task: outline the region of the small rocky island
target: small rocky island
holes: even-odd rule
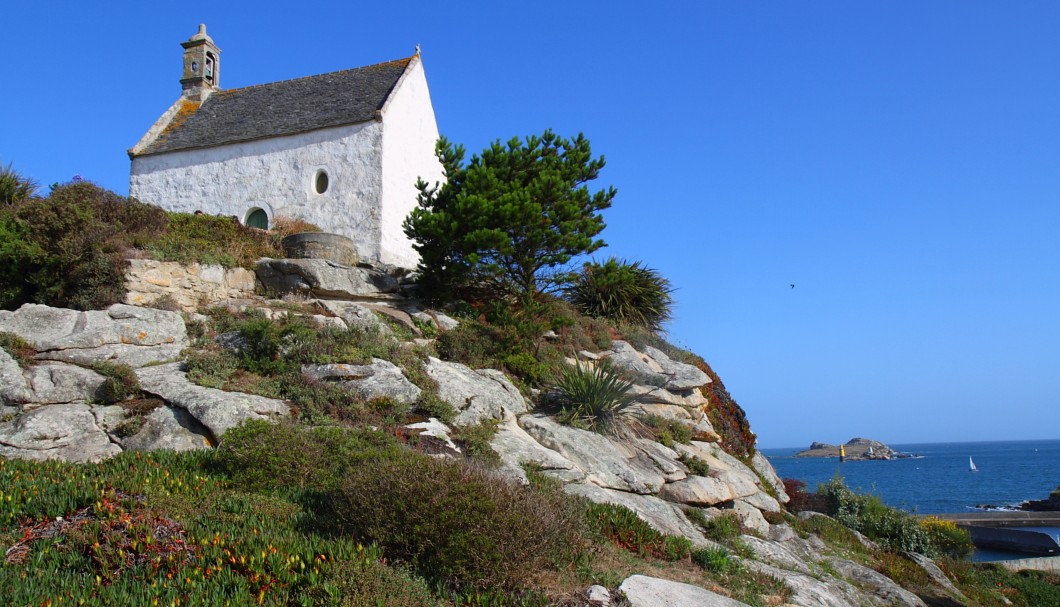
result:
[[[853,438],[842,446],[845,453],[845,460],[850,461],[875,460],[887,460],[916,457],[912,454],[903,453],[892,449],[884,443],[866,438]],[[813,442],[809,449],[796,453],[794,457],[839,457],[841,452],[841,446],[818,442]]]

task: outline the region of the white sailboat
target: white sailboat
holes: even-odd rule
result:
[[[971,456],[969,458],[969,471],[972,472],[977,472],[978,470]]]

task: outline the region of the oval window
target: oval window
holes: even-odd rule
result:
[[[266,212],[259,208],[253,210],[247,215],[246,224],[249,227],[257,228],[267,230],[269,221]]]
[[[327,191],[329,184],[329,179],[327,173],[322,170],[317,172],[314,182],[314,186],[316,193],[321,194],[325,193]]]

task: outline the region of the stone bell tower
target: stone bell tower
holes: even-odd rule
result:
[[[204,101],[213,92],[219,89],[220,65],[220,50],[206,32],[205,24],[200,24],[198,32],[187,41],[180,44],[184,48],[183,63],[183,73],[180,81],[183,88],[183,96],[200,102]]]

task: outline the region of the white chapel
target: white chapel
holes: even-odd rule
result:
[[[416,179],[432,183],[444,180],[442,168],[434,153],[438,131],[420,55],[365,67],[231,90],[220,89],[221,52],[201,24],[197,33],[184,43],[182,94],[129,152],[131,160],[130,196],[172,211],[233,215],[249,226],[267,228],[276,216],[300,218],[355,241],[359,258],[414,268],[418,258],[400,225],[416,204]]]

